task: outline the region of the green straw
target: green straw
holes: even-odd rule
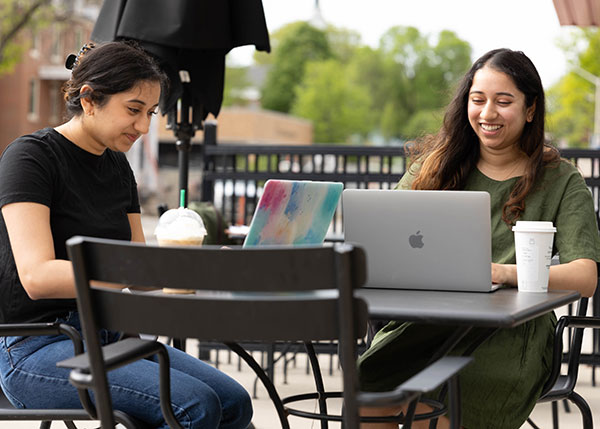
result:
[[[180,207],[185,207],[185,189],[181,189],[180,192]]]

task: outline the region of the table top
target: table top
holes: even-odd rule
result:
[[[356,293],[367,302],[370,316],[375,319],[409,321],[433,324],[444,324],[507,328],[513,327],[579,299],[580,293],[573,291],[550,291],[546,293],[532,293],[520,292],[515,288],[504,288],[491,292],[448,292],[428,290],[398,290],[362,288]]]

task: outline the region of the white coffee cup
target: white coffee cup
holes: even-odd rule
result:
[[[195,211],[181,207],[180,208],[168,210],[160,217],[155,233],[159,246],[201,246],[207,232],[201,217]],[[164,293],[181,294],[192,294],[196,290],[186,289],[163,288]]]
[[[554,233],[557,231],[552,222],[540,221],[517,221],[515,226],[512,229],[514,233],[518,282],[518,290],[525,292],[547,292],[548,288],[549,270],[551,263]]]

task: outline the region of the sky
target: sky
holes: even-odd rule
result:
[[[557,82],[568,69],[565,53],[557,45],[557,40],[567,38],[574,27],[560,26],[552,0],[364,0],[318,0],[322,16],[325,21],[336,26],[355,30],[361,35],[362,43],[377,48],[380,36],[392,26],[414,26],[422,33],[433,37],[445,29],[454,31],[460,38],[469,42],[473,50],[473,60],[492,49],[503,47],[523,51],[536,64],[545,89]],[[262,0],[268,29],[271,33],[289,22],[312,19],[315,8],[315,0]],[[228,57],[234,64],[247,65],[251,62],[253,47],[235,48]]]

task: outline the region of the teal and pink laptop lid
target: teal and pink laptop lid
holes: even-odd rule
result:
[[[308,181],[276,180],[268,180],[265,184],[260,200],[254,213],[248,234],[244,242],[244,247],[264,245],[300,245],[321,244],[324,240],[341,196],[344,184],[336,182]]]

